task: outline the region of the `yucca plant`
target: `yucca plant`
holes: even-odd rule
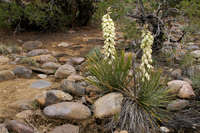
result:
[[[132,57],[125,58],[124,52],[116,54],[116,56],[111,65],[107,60],[103,60],[103,57],[96,55],[98,54],[93,54],[93,56],[88,57],[88,68],[89,74],[94,78],[88,78],[88,81],[94,85],[106,91],[110,91],[121,92],[124,96],[121,112],[117,116],[114,116],[111,122],[111,128],[119,128],[122,130],[126,130],[130,133],[153,133],[157,132],[159,125],[158,123],[164,121],[168,119],[168,113],[165,108],[172,98],[172,95],[169,95],[168,90],[164,86],[164,81],[160,80],[161,74],[160,72],[150,72],[150,80],[142,80],[142,76],[140,71],[134,68],[134,73],[131,77],[129,74],[130,69],[132,69]],[[129,83],[134,82],[131,84]]]
[[[94,78],[87,78],[87,80],[91,83],[104,90],[112,89],[114,87],[115,89],[119,89],[119,91],[123,90],[123,88],[129,84],[129,83],[131,79],[132,78],[128,77],[129,71],[132,65],[132,60],[130,55],[126,60],[125,58],[125,54],[124,52],[118,53],[115,54],[115,60],[111,63],[107,60],[103,59],[103,58],[99,51],[97,50],[90,56],[88,56],[88,62],[87,60],[88,65],[87,69],[90,75],[94,77]],[[95,78],[95,80],[93,79]]]

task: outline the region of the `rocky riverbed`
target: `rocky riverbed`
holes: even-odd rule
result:
[[[47,35],[33,34],[27,37],[24,37],[23,33],[16,36],[13,40],[9,40],[12,36],[6,34],[0,46],[0,104],[0,129],[0,133],[9,133],[13,132],[20,133],[94,133],[110,132],[104,129],[106,120],[105,119],[120,112],[123,95],[120,93],[114,92],[107,94],[101,93],[101,90],[87,83],[84,76],[83,71],[85,67],[85,57],[92,48],[103,45],[103,40],[99,31],[85,29],[88,31],[82,30],[78,31],[70,30],[68,33]],[[178,119],[181,111],[193,109],[192,103],[193,104],[199,96],[198,92],[193,89],[192,82],[187,75],[200,71],[200,67],[196,64],[189,67],[185,70],[180,67],[164,67],[170,76],[170,80],[167,84],[170,93],[178,97],[168,105],[166,105],[166,109],[172,112]],[[181,52],[187,50],[191,53],[192,57],[198,62],[200,58],[200,47],[194,43],[190,43],[186,47],[182,48]],[[200,119],[196,119],[196,121],[191,121],[190,116],[195,117],[195,116],[185,114],[185,119],[180,119],[180,123],[185,121],[185,123],[190,122],[190,127],[192,131],[198,129]],[[176,132],[176,128],[172,126],[173,122],[181,127],[176,127],[178,128],[188,129],[188,127],[182,127],[175,120],[170,123],[163,124],[161,130],[163,132]],[[195,103],[196,111],[196,115],[199,116],[200,110]],[[178,62],[181,54],[180,54],[174,56]],[[118,131],[116,129],[115,133],[128,133],[125,131]],[[10,41],[15,44],[11,45],[7,45]],[[120,34],[118,39],[120,42]]]

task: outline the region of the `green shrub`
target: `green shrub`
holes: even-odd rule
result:
[[[82,25],[87,23],[92,15],[93,11],[93,7],[92,3],[94,3],[90,0],[82,0],[84,1],[76,0],[77,1],[72,0],[68,0],[60,1],[62,0],[48,1],[44,2],[39,0],[34,0],[30,2],[25,4],[21,1],[20,0],[21,3],[13,1],[14,2],[8,3],[0,2],[0,27],[10,28],[20,30],[24,29],[27,30],[37,30],[41,31],[50,30],[56,30],[61,28],[65,26],[70,26],[75,25],[75,23]],[[80,12],[84,12],[84,14],[82,13]]]

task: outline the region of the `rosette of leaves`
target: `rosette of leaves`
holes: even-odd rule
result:
[[[103,56],[99,50],[97,48],[97,50],[92,53],[94,54],[90,54],[87,59],[88,59],[87,64],[88,62],[87,70],[91,76],[95,78],[96,80],[88,78],[87,80],[94,85],[104,90],[109,90],[109,87],[112,91],[112,87],[120,89],[119,90],[119,91],[130,82],[131,78],[128,77],[129,71],[132,65],[132,60],[130,56],[126,59],[125,60],[125,56],[124,52],[118,53],[115,54],[115,60],[113,60],[111,64],[109,60],[105,60]]]

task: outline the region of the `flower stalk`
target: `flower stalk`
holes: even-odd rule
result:
[[[115,29],[115,25],[113,21],[110,16],[111,12],[109,7],[107,10],[107,14],[105,14],[102,18],[102,22],[103,38],[105,39],[104,43],[103,50],[105,56],[104,58],[105,60],[109,59],[110,60],[110,64],[115,58],[115,54],[116,52],[115,45],[115,37],[116,39],[115,34],[116,36]]]
[[[152,34],[147,28],[147,27],[146,25],[143,31],[142,30],[142,35],[143,39],[141,43],[141,48],[143,51],[142,61],[140,67],[143,78],[143,82],[145,79],[150,80],[150,76],[149,71],[154,68],[153,67],[151,64],[152,62],[152,47],[154,39],[153,35]]]

